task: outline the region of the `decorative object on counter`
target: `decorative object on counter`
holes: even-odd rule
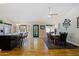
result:
[[[79,28],[79,17],[77,17],[77,28]]]
[[[67,28],[66,29],[66,31],[71,24],[71,20],[69,19],[65,19],[63,23],[63,27]]]
[[[40,25],[40,29],[43,30],[45,29],[45,25]]]
[[[3,32],[3,30],[0,30],[0,32]]]

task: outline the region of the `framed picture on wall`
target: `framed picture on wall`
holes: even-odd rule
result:
[[[77,17],[77,28],[79,28],[79,17]]]
[[[27,32],[27,25],[19,25],[19,28],[20,32]]]
[[[45,25],[40,25],[40,29],[43,30],[45,29]]]

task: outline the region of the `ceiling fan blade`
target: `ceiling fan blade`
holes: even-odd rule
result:
[[[54,14],[47,14],[52,16],[55,15],[59,15],[56,13]]]

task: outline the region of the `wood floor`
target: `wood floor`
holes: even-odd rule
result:
[[[48,49],[42,38],[37,39],[39,38],[26,38],[28,39],[23,39],[23,43],[22,47],[18,48],[20,47],[18,47],[10,51],[2,51],[0,52],[0,56],[79,56],[79,49],[54,49],[48,50]]]

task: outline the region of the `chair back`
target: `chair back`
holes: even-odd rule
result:
[[[67,33],[63,32],[65,33],[60,33],[60,40],[62,41],[66,41],[67,35]]]

